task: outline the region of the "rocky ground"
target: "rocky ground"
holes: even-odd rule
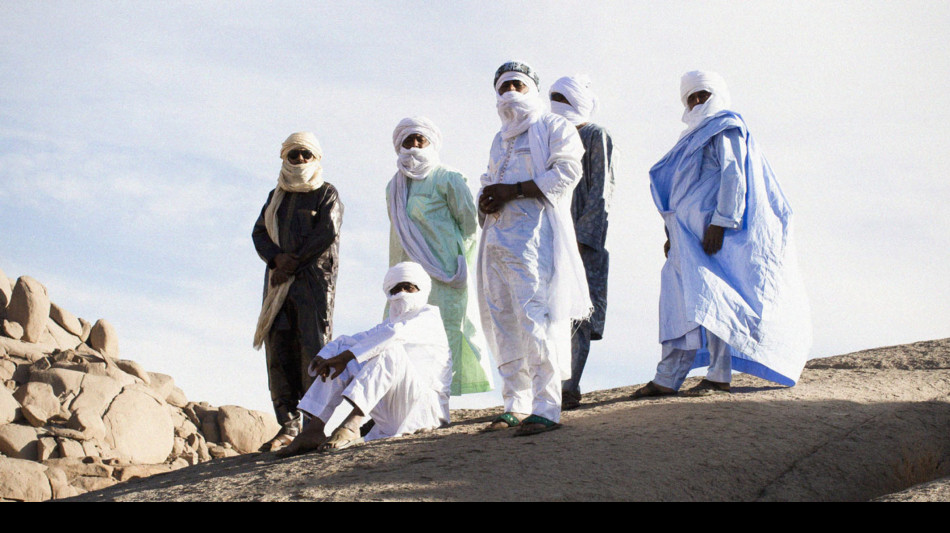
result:
[[[735,377],[733,394],[700,398],[675,397],[629,401],[635,386],[587,394],[583,408],[564,414],[562,430],[526,438],[512,438],[510,432],[484,434],[479,432],[500,409],[453,412],[454,424],[445,430],[370,443],[335,455],[310,454],[282,460],[270,454],[251,454],[218,459],[143,479],[136,479],[77,497],[81,501],[340,501],[361,500],[436,501],[458,500],[557,501],[591,500],[818,501],[948,501],[950,494],[950,341],[946,339],[871,350],[811,361],[797,386],[786,388],[743,375]]]

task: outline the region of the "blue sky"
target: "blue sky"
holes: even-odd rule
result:
[[[610,130],[618,147],[616,192],[608,241],[612,256],[606,339],[594,345],[582,388],[590,390],[648,381],[658,358],[657,309],[663,228],[649,195],[647,171],[674,143],[680,130],[679,75],[691,69],[717,70],[729,81],[734,108],[745,117],[795,209],[799,256],[814,312],[814,357],[950,335],[950,296],[945,265],[950,263],[950,218],[943,212],[950,199],[950,111],[941,101],[950,82],[950,55],[945,47],[950,5],[940,2],[712,2],[458,2],[430,3],[362,2],[323,7],[286,2],[4,2],[0,7],[0,266],[8,276],[31,275],[46,284],[54,301],[85,319],[107,318],[118,328],[122,356],[174,377],[190,399],[270,410],[262,353],[250,348],[264,271],[250,241],[250,229],[279,171],[279,143],[292,131],[312,130],[323,144],[325,177],[339,188],[345,207],[335,325],[338,335],[374,325],[384,304],[379,285],[386,268],[388,228],[383,191],[395,168],[391,130],[403,116],[423,114],[440,124],[445,140],[441,160],[465,172],[474,191],[498,123],[491,84],[494,68],[509,58],[525,59],[540,72],[543,91],[562,74],[589,73],[603,105],[595,120]],[[453,399],[453,407],[500,403],[499,394]]]

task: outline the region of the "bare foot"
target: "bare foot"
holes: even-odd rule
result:
[[[278,457],[284,458],[308,452],[316,449],[326,442],[327,438],[323,431],[323,424],[310,424],[287,446],[275,452]]]

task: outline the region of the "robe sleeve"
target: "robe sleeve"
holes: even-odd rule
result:
[[[271,239],[267,231],[264,219],[264,214],[275,192],[272,190],[268,197],[254,226],[252,232],[252,238],[256,250],[260,258],[271,267],[273,259],[279,254],[282,253],[282,249],[275,243]]]
[[[612,141],[605,130],[601,130],[600,135],[596,135],[592,138],[584,156],[589,162],[589,175],[584,177],[589,188],[580,212],[574,222],[578,241],[596,250],[602,249],[605,241],[609,203],[614,181],[611,157],[612,153]]]
[[[581,161],[584,153],[584,148],[576,128],[568,121],[559,117],[549,126],[548,145],[551,154],[545,166],[546,170],[542,175],[534,177],[535,183],[546,197],[554,203],[573,191],[583,172]]]
[[[319,208],[319,218],[312,232],[297,251],[299,263],[297,272],[304,270],[336,240],[339,234],[343,215],[343,205],[335,188],[331,187]]]
[[[445,185],[444,197],[449,211],[461,232],[463,239],[470,239],[474,237],[478,226],[477,211],[471,192],[463,175],[459,173],[449,173]]]
[[[436,331],[442,328],[441,318],[436,314],[437,321],[430,320],[434,313],[431,307],[427,307],[408,320],[393,322],[386,321],[361,334],[357,343],[349,348],[358,361],[362,364],[379,355],[388,347],[394,343],[401,342],[410,342],[419,343],[430,337],[434,327]]]
[[[747,186],[744,165],[746,158],[746,152],[744,140],[739,129],[733,128],[716,135],[713,140],[716,145],[716,150],[720,171],[720,186],[717,198],[717,207],[711,219],[711,224],[729,229],[737,229],[741,227],[745,210],[745,199]]]

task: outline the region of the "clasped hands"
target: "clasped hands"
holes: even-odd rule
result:
[[[324,383],[328,379],[332,380],[338,377],[345,369],[350,360],[355,359],[355,355],[351,351],[347,350],[329,359],[325,359],[319,356],[314,356],[308,367],[308,373],[314,377],[320,377]]]
[[[275,267],[270,279],[270,285],[276,286],[286,282],[295,272],[299,265],[299,259],[295,254],[281,253],[274,257],[274,261]]]
[[[479,201],[479,208],[483,213],[490,214],[497,212],[509,201],[517,197],[517,186],[513,184],[493,184],[483,188]]]

